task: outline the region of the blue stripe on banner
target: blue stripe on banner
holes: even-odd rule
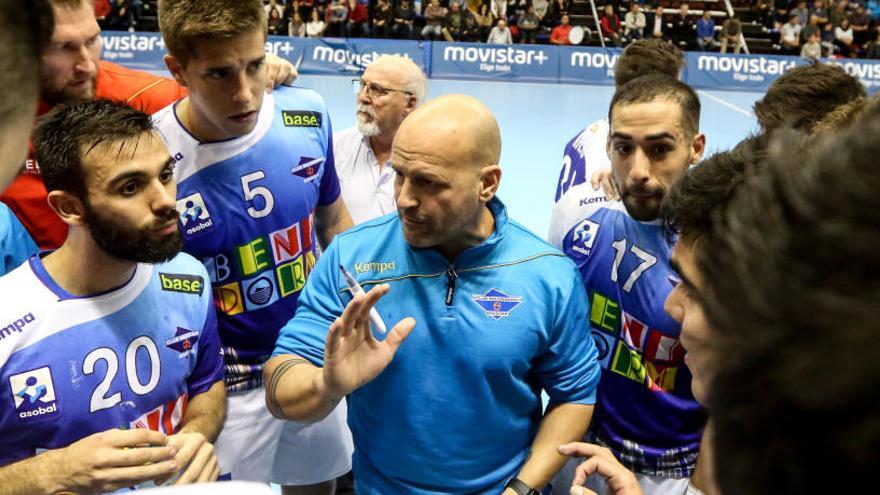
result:
[[[480,43],[423,42],[399,40],[325,38],[321,39],[273,36],[266,42],[266,50],[293,62],[302,74],[357,75],[373,60],[382,54],[395,54],[410,58],[432,78],[605,85],[613,85],[613,71],[620,49],[609,48],[542,45],[491,45]],[[743,55],[698,52],[687,52],[683,81],[696,88],[756,92],[765,91],[773,81],[788,69],[808,62],[795,56]],[[163,59],[165,46],[158,33],[103,32],[103,58],[135,69],[150,70],[165,70]],[[871,95],[880,91],[880,61],[853,59],[830,59],[823,62],[837,64],[861,80]]]

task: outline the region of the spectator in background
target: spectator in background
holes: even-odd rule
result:
[[[498,19],[495,27],[491,30],[486,42],[489,44],[511,44],[513,43],[511,31],[508,27],[505,19]]]
[[[834,31],[835,37],[835,45],[843,56],[848,57],[852,55],[852,47],[854,39],[854,33],[848,19],[844,18],[839,26],[836,27]]]
[[[801,58],[810,59],[817,59],[822,57],[822,46],[820,42],[820,36],[818,32],[812,32],[809,36],[804,44],[802,45],[800,53]]]
[[[806,42],[809,37],[814,33],[819,33],[821,36],[821,28],[819,24],[818,18],[814,15],[809,15],[809,20],[807,25],[803,26],[801,31],[800,36],[802,42]]]
[[[829,22],[830,22],[830,17],[829,10],[825,7],[824,0],[815,0],[812,7],[811,15],[816,16],[818,21],[819,26],[823,26]]]
[[[440,5],[439,0],[432,0],[425,10],[425,19],[426,23],[421,32],[421,38],[434,40],[442,36],[442,25],[445,14],[445,10]]]
[[[807,6],[807,2],[804,0],[802,0],[797,3],[797,6],[789,11],[789,16],[796,16],[800,25],[803,26],[807,25],[809,21],[810,12]]]
[[[479,17],[477,16],[479,27],[479,34],[478,39],[481,40],[485,39],[493,26],[493,17],[491,13],[489,5],[487,3],[483,3],[480,7]]]
[[[880,30],[877,30],[875,39],[868,48],[865,54],[865,59],[880,59]]]
[[[679,13],[672,19],[672,28],[670,33],[672,41],[680,48],[686,49],[693,46],[695,31],[695,24],[694,20],[690,18],[688,3],[682,3],[679,7]]]
[[[294,11],[291,19],[288,25],[288,36],[295,37],[306,37],[306,24],[298,11]]]
[[[644,29],[646,25],[646,19],[644,14],[641,10],[640,5],[635,2],[631,2],[630,11],[625,15],[624,24],[624,36],[629,40],[635,40],[642,39],[644,35]]]
[[[268,35],[281,35],[287,32],[287,30],[281,15],[277,9],[272,9],[268,11],[267,22],[268,27],[267,29]]]
[[[843,1],[839,1],[838,3],[834,4],[833,8],[829,11],[829,22],[835,27],[839,25],[843,19],[848,17],[848,12],[846,11],[847,3]]]
[[[493,18],[492,24],[497,26],[497,19],[507,19],[507,4],[506,0],[490,0],[490,8],[491,14]]]
[[[551,25],[555,25],[561,22],[562,16],[568,13],[568,2],[565,0],[551,0],[551,2],[548,14],[546,17],[547,21],[551,23]]]
[[[451,2],[450,7],[443,21],[442,34],[444,39],[449,42],[461,40],[461,35],[464,28],[464,16],[461,10],[461,4],[457,2]]]
[[[108,19],[107,25],[110,30],[121,31],[127,31],[134,27],[134,22],[133,11],[126,0],[115,0],[115,2],[111,2],[111,10]]]
[[[98,21],[99,25],[102,29],[109,29],[106,23],[107,22],[107,18],[110,14],[111,10],[110,0],[93,0],[94,7],[96,20]]]
[[[348,18],[346,24],[346,37],[370,37],[370,28],[369,17],[366,6],[356,0],[348,0]]]
[[[551,31],[550,42],[551,44],[560,45],[570,45],[571,43],[569,37],[572,27],[569,23],[569,18],[568,14],[563,14],[561,17],[561,23]]]
[[[535,13],[535,9],[533,5],[529,5],[524,13],[518,19],[517,24],[520,34],[520,42],[525,43],[534,44],[536,41],[535,36],[540,25],[540,21]]]
[[[319,9],[317,7],[311,10],[310,21],[306,25],[306,36],[312,38],[318,38],[324,35],[326,28],[326,24],[320,17]]]
[[[394,12],[388,0],[378,0],[372,19],[372,32],[374,37],[379,38],[388,38],[390,35],[394,17]]]
[[[413,39],[414,35],[414,27],[415,13],[410,0],[401,0],[399,6],[395,9],[393,23],[391,29],[393,38]]]
[[[652,38],[659,39],[667,39],[667,29],[664,17],[664,9],[662,5],[657,5],[653,12],[647,19],[647,25],[650,29],[650,34]]]
[[[543,24],[546,17],[548,13],[550,5],[548,0],[532,0],[532,5],[535,9],[535,13],[538,18],[540,23]]]
[[[326,16],[327,20],[326,35],[332,37],[343,37],[345,34],[345,28],[348,15],[348,6],[339,0],[332,0],[330,5],[328,6]]]
[[[267,18],[271,16],[272,11],[276,11],[279,18],[284,18],[284,6],[278,4],[277,0],[269,0],[269,3],[265,7]],[[294,0],[290,0],[291,2]]]
[[[462,16],[463,20],[463,28],[460,37],[460,41],[473,42],[478,42],[482,40],[481,29],[476,15],[470,9],[465,9]]]
[[[614,11],[614,6],[610,3],[605,5],[602,17],[600,21],[601,35],[616,47],[622,46],[622,29],[619,17],[617,15]]]
[[[727,51],[728,44],[733,44],[735,54],[739,54],[742,48],[743,43],[741,34],[742,34],[741,22],[735,15],[727,18],[722,27],[720,39],[720,53],[726,53]]]
[[[718,44],[715,39],[715,24],[712,18],[711,13],[708,9],[704,9],[703,14],[696,24],[696,42],[700,51],[705,51],[712,50],[718,46]]]
[[[791,54],[799,52],[800,44],[800,40],[801,26],[798,19],[798,16],[792,15],[787,23],[784,24],[781,29],[780,41],[784,52]]]
[[[871,19],[863,5],[859,4],[849,18],[854,34],[854,42],[859,45],[864,45],[871,37],[870,29]]]

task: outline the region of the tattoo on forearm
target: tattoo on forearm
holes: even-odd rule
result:
[[[287,417],[283,409],[276,397],[276,390],[282,378],[289,370],[295,366],[309,363],[306,359],[296,357],[287,359],[276,368],[271,377],[267,386],[269,402],[268,406],[271,412],[277,417]]]

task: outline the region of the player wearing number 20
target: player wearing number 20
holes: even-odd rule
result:
[[[70,229],[61,248],[34,256],[0,280],[0,438],[0,493],[103,492],[174,476],[176,482],[211,481],[219,475],[212,442],[220,429],[225,408],[222,358],[207,273],[198,261],[180,251],[182,245],[177,223],[172,161],[148,115],[107,99],[73,104],[53,111],[39,127],[36,151],[48,192],[48,203]]]
[[[661,200],[675,181],[702,156],[706,138],[699,132],[700,102],[691,88],[667,76],[651,75],[637,78],[619,87],[610,105],[607,149],[612,166],[612,178],[622,200],[607,202],[602,191],[594,191],[589,181],[574,187],[555,207],[549,239],[577,263],[591,301],[590,324],[603,369],[594,416],[589,435],[590,440],[610,447],[625,465],[639,474],[661,479],[652,481],[654,485],[665,482],[684,483],[694,468],[704,417],[690,390],[690,374],[683,362],[684,351],[679,343],[680,326],[664,312],[664,301],[673,287],[668,278],[674,274],[668,262],[672,245],[658,222]]]

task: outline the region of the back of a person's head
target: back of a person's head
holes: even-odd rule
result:
[[[709,405],[715,427],[716,479],[724,494],[858,493],[876,477],[875,459],[880,447],[880,349],[877,345],[880,323],[876,315],[880,300],[880,172],[876,157],[880,155],[880,111],[873,109],[846,131],[817,138],[786,130],[774,136],[766,166],[756,177],[748,179],[729,207],[704,275],[705,312],[719,335],[724,336],[725,362],[711,388]]]
[[[858,98],[866,96],[864,87],[857,78],[848,74],[839,66],[831,64],[813,63],[790,69],[773,83],[763,98],[754,104],[754,110],[760,125],[766,131],[787,127],[807,131],[811,129],[827,114],[839,106]]]
[[[619,87],[633,79],[650,74],[661,74],[677,79],[681,70],[685,64],[683,53],[671,43],[656,39],[634,40],[623,51],[616,62],[614,70],[615,85]]]
[[[681,111],[681,125],[686,137],[690,138],[699,132],[699,124],[701,104],[697,95],[691,87],[675,78],[661,74],[654,73],[631,80],[617,88],[609,106],[608,121],[613,124],[613,115],[615,107],[651,102],[657,100],[666,100],[674,102],[678,105]]]
[[[47,0],[35,0],[23,2],[4,0],[0,3],[0,89],[0,113],[3,117],[0,121],[0,130],[7,123],[13,123],[12,117],[18,117],[25,111],[32,113],[39,94],[39,71],[41,54],[51,39],[54,27],[53,12],[51,5]]]

